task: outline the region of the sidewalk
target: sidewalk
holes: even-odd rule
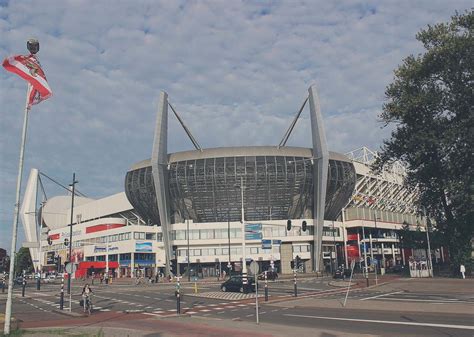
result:
[[[99,331],[105,337],[149,337],[153,336],[166,337],[180,337],[184,336],[195,337],[220,337],[224,336],[243,337],[285,337],[289,336],[308,337],[326,337],[330,336],[353,337],[359,336],[364,337],[372,337],[376,335],[362,334],[359,333],[355,334],[343,333],[326,329],[310,328],[304,328],[292,326],[287,326],[268,323],[262,323],[258,325],[254,322],[238,321],[230,321],[226,319],[209,318],[201,317],[180,317],[182,318],[154,319],[150,319],[134,320],[133,323],[125,321],[104,322],[86,326],[73,326],[57,328],[42,328],[28,329],[26,335],[34,337],[75,336],[99,336]]]

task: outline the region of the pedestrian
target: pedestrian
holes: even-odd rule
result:
[[[155,276],[155,283],[158,283],[159,279],[159,276],[158,271]]]
[[[103,282],[103,274],[102,274],[99,276],[100,280],[100,284],[104,283]]]
[[[460,271],[463,279],[465,279],[465,267],[462,263],[460,266]]]

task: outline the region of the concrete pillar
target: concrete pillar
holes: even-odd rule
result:
[[[135,276],[135,265],[134,256],[134,252],[131,253],[130,269],[131,273],[131,277],[134,278]]]
[[[116,274],[116,277],[119,278],[121,277],[121,273],[120,258],[120,253],[117,253],[117,258],[118,266]]]

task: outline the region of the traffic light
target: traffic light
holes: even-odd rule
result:
[[[308,222],[304,221],[302,223],[302,231],[306,231],[307,229],[307,223]]]
[[[290,231],[292,226],[291,220],[287,220],[287,231]]]
[[[300,268],[302,265],[302,261],[301,259],[297,254],[296,259],[296,268]]]
[[[48,245],[52,246],[50,245],[52,245],[52,241],[51,237],[48,236],[47,241]]]
[[[295,269],[295,267],[294,260],[291,260],[290,263],[291,269]]]

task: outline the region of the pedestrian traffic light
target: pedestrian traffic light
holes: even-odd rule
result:
[[[48,245],[52,245],[52,241],[51,237],[48,236],[47,241]]]
[[[307,223],[308,222],[304,221],[302,223],[302,230],[305,231],[307,230]]]
[[[287,220],[287,231],[290,231],[292,226],[291,220]]]

